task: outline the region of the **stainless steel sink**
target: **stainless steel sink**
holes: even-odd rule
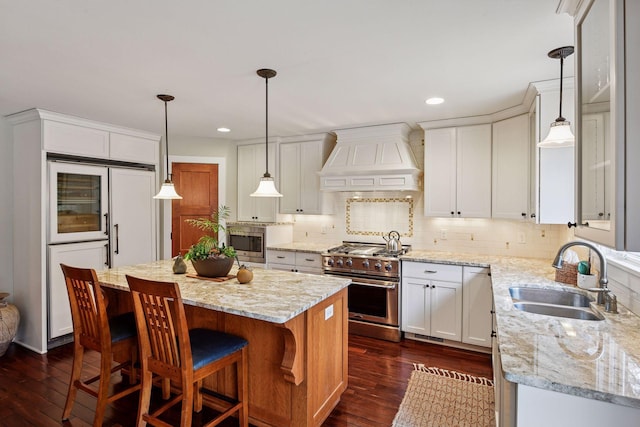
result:
[[[519,287],[509,287],[510,294],[513,300],[550,304],[574,307],[589,307],[590,303],[593,299],[586,295],[570,290],[550,289],[530,287]]]
[[[573,307],[540,303],[524,302],[515,302],[514,305],[516,309],[527,312],[551,316],[585,320],[604,320],[604,318],[601,314],[586,307]]]

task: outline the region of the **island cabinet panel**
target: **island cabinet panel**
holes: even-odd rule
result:
[[[313,307],[284,324],[278,324],[216,311],[200,307],[185,305],[189,327],[205,327],[220,330],[241,336],[249,341],[249,412],[251,424],[258,426],[320,426],[337,404],[347,387],[348,351],[347,294],[345,289]],[[202,382],[205,388],[231,395],[236,394],[233,369],[228,369],[222,374],[215,375]]]

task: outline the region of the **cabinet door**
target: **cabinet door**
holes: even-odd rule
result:
[[[462,323],[462,284],[459,282],[434,281],[431,282],[431,332],[429,335],[445,339],[456,341],[461,341]]]
[[[280,148],[280,170],[281,184],[280,191],[283,196],[280,201],[280,213],[294,214],[298,213],[301,206],[300,200],[301,196],[301,171],[302,167],[301,160],[301,146],[296,142],[291,144],[282,144]]]
[[[64,277],[60,265],[62,263],[73,267],[90,268],[101,270],[106,268],[107,256],[107,240],[102,241],[54,245],[49,246],[48,299],[48,319],[49,339],[73,333],[73,326],[69,301]]]
[[[491,282],[488,268],[463,267],[463,309],[462,342],[487,347],[491,347],[491,340],[492,318],[491,314],[492,304],[492,295]]]
[[[456,165],[457,169],[456,189],[457,215],[461,217],[482,218],[489,218],[491,214],[491,125],[481,125],[460,127],[456,129],[457,137]]]
[[[153,198],[156,180],[154,172],[128,169],[110,169],[111,208],[110,234],[112,257],[111,267],[114,267],[152,262],[156,259],[156,239],[155,204]]]
[[[498,122],[493,124],[492,145],[493,160],[492,165],[492,218],[527,219],[529,210],[528,204],[529,200],[529,121],[528,114],[518,116]]]
[[[424,215],[431,217],[449,217],[454,216],[456,209],[456,128],[451,128],[427,130],[425,134],[424,169]]]
[[[109,157],[109,132],[102,130],[96,129],[48,120],[43,120],[43,146],[46,151],[51,152],[90,157],[101,158],[105,159]]]
[[[402,282],[402,322],[401,329],[404,331],[424,335],[431,335],[430,313],[429,311],[430,305],[430,281],[403,277]]]
[[[264,144],[254,144],[250,145],[238,146],[238,174],[237,178],[238,186],[238,220],[243,221],[266,222],[275,222],[276,216],[276,198],[271,198],[259,197],[255,198],[250,196],[256,189],[261,178],[264,174],[265,168],[265,158],[266,152]],[[269,148],[269,166],[271,175],[275,178],[274,174],[275,168],[275,148],[272,144]]]
[[[300,190],[299,203],[300,213],[311,214],[323,214],[321,205],[320,180],[318,173],[322,168],[322,141],[311,141],[300,144],[300,178],[299,182]]]
[[[149,164],[157,164],[159,159],[159,145],[157,140],[122,134],[112,132],[110,135],[110,142],[109,146],[110,158],[116,160],[121,160]]]

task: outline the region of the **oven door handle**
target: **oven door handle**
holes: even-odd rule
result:
[[[352,281],[351,285],[356,285],[369,287],[378,288],[391,289],[395,289],[396,287],[396,283],[388,283],[388,282],[384,284],[371,283],[367,283],[360,281]]]

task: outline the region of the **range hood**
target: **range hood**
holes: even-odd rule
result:
[[[337,141],[335,146],[320,173],[320,188],[324,191],[394,191],[419,190],[421,170],[417,167],[415,159],[408,142],[410,128],[405,122],[385,125],[339,130],[334,131],[337,136]]]

